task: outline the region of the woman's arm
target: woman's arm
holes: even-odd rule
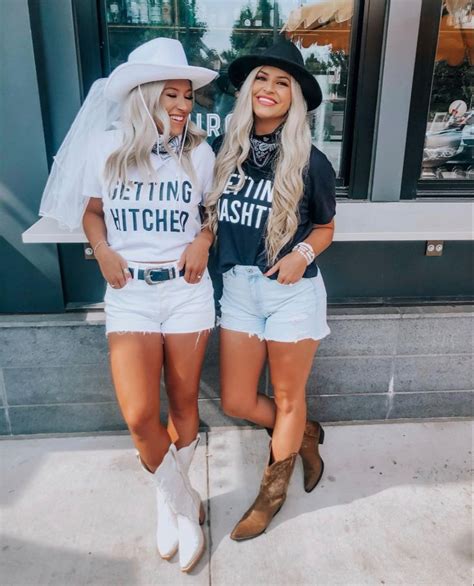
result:
[[[101,198],[90,198],[83,217],[83,228],[89,242],[94,250],[94,254],[98,262],[102,274],[106,281],[114,288],[122,288],[126,283],[130,277],[128,271],[127,262],[117,253],[110,249],[107,242],[107,234],[103,212],[103,204]]]
[[[188,245],[179,260],[178,267],[180,270],[184,267],[185,271],[184,279],[189,283],[194,284],[198,282],[202,276],[207,266],[210,246],[212,245],[214,238],[213,234],[208,228],[204,228],[196,237],[192,243]]]
[[[304,242],[310,244],[314,252],[316,257],[329,247],[333,240],[334,235],[335,223],[334,219],[327,224],[323,225],[315,225],[313,230],[305,240]]]
[[[200,178],[201,188],[201,201],[199,205],[199,211],[201,219],[201,231],[195,238],[186,248],[182,254],[178,262],[178,269],[185,269],[184,279],[191,284],[195,284],[199,282],[208,264],[209,250],[214,240],[214,235],[205,225],[206,210],[205,208],[207,197],[212,188],[214,173],[215,156],[210,146],[204,141],[196,150],[196,154],[199,158],[197,173]]]
[[[299,251],[292,251],[279,260],[264,276],[270,276],[278,271],[278,282],[282,284],[293,284],[301,279],[307,267],[307,263],[305,258]],[[322,225],[316,225],[310,234],[304,241],[310,245],[315,253],[316,257],[329,247],[333,240],[335,223],[333,219],[328,224]]]

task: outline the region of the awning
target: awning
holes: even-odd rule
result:
[[[334,51],[340,51],[349,52],[351,27],[349,22],[353,16],[354,6],[354,0],[319,0],[319,1],[296,8],[291,11],[282,29],[288,38],[301,44],[306,49],[315,43],[320,46],[331,45]],[[441,20],[438,46],[436,56],[437,61],[445,60],[452,66],[460,65],[466,57],[470,64],[474,65],[474,11],[471,7],[470,0],[447,0],[442,8],[449,12],[443,16]]]
[[[440,28],[439,39],[436,55],[436,61],[445,61],[452,66],[456,66],[462,63],[466,57],[472,67],[474,64],[474,11],[473,9],[470,22],[456,24],[455,19],[449,14],[442,17]]]
[[[349,52],[350,36],[351,31],[349,22],[353,16],[354,6],[354,0],[322,0],[293,9],[281,31],[290,39],[300,43],[302,47],[307,48],[314,44],[321,46],[332,45],[333,51],[340,51]]]
[[[319,1],[296,8],[291,11],[285,24],[282,30],[294,31],[301,28],[308,30],[316,28],[332,20],[341,23],[351,19],[354,11],[354,0],[319,0]]]

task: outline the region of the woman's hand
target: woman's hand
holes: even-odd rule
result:
[[[110,249],[108,245],[104,244],[97,249],[96,256],[102,275],[112,288],[122,289],[131,277],[126,260],[116,252]]]
[[[91,197],[88,202],[83,219],[83,223],[84,231],[95,253],[95,257],[98,261],[101,272],[104,278],[112,288],[123,288],[131,276],[126,261],[117,253],[110,249],[107,243],[107,233],[104,218],[102,198],[96,197]]]
[[[193,242],[186,247],[179,260],[178,265],[178,270],[185,269],[184,279],[191,284],[195,284],[199,282],[207,267],[210,245],[212,241],[205,232],[201,232],[194,240]]]
[[[293,251],[282,258],[268,271],[263,275],[269,277],[278,271],[278,276],[277,281],[282,284],[291,285],[299,281],[302,277],[307,267],[306,259],[298,251]]]

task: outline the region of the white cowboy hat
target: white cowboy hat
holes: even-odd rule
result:
[[[193,90],[196,90],[206,85],[218,76],[217,72],[206,68],[189,65],[182,45],[178,40],[167,38],[156,38],[141,45],[131,52],[126,63],[120,65],[113,70],[109,77],[104,90],[106,98],[116,102],[122,101],[132,89],[141,84],[156,81],[163,81],[173,79],[186,79],[191,81]]]

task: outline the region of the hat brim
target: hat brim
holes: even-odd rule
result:
[[[230,80],[235,87],[239,89],[249,74],[254,68],[266,65],[276,67],[285,71],[291,75],[298,82],[300,86],[309,111],[315,110],[322,103],[322,92],[318,81],[303,67],[292,61],[277,57],[257,55],[246,55],[236,59],[231,63],[228,69],[228,75]]]
[[[218,72],[206,68],[194,66],[172,66],[174,67],[160,65],[133,63],[124,63],[113,70],[109,77],[104,90],[106,98],[116,102],[120,102],[126,98],[130,91],[139,85],[146,83],[157,81],[165,81],[175,79],[186,79],[191,81],[193,90],[197,90],[213,81],[218,76]]]

